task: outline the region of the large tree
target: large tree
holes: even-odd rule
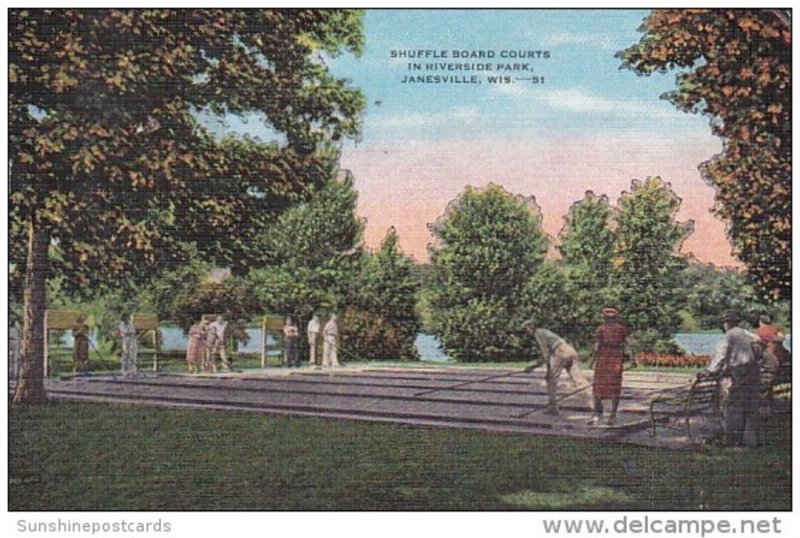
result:
[[[683,241],[693,230],[693,222],[678,222],[676,218],[681,201],[666,183],[656,176],[643,181],[633,180],[630,192],[623,193],[619,200],[615,243],[614,272],[614,287],[618,292],[624,318],[638,334],[643,345],[649,347],[660,339],[668,342],[681,323],[678,314],[680,306],[681,274],[688,260],[679,252]]]
[[[340,180],[332,180],[314,193],[309,200],[287,210],[257,241],[263,253],[259,269],[251,271],[250,278],[253,282],[263,310],[270,312],[293,316],[300,321],[307,321],[313,313],[338,309],[349,303],[355,279],[359,273],[361,265],[364,221],[356,215],[357,194],[353,187],[353,178],[346,173]]]
[[[371,359],[416,360],[419,356],[414,344],[421,325],[415,308],[421,281],[414,271],[414,262],[399,249],[399,236],[393,226],[387,232],[377,252],[364,255],[361,271],[353,291],[353,304],[343,317],[342,345],[361,358]]]
[[[581,200],[572,204],[565,218],[565,223],[560,233],[558,249],[562,257],[565,286],[562,302],[569,302],[568,308],[563,309],[565,318],[562,322],[567,324],[565,333],[580,343],[587,344],[592,338],[603,304],[617,295],[613,289],[615,232],[612,226],[616,215],[615,209],[611,207],[606,195],[598,196],[589,190]]]
[[[328,10],[13,9],[9,11],[9,131],[11,239],[25,238],[26,246],[14,246],[12,273],[24,273],[24,337],[22,367],[14,402],[35,402],[44,400],[43,378],[45,282],[51,269],[51,256],[57,251],[53,271],[68,276],[73,289],[126,284],[131,277],[145,278],[156,265],[173,265],[182,262],[181,242],[194,242],[202,255],[240,270],[251,256],[248,239],[274,215],[301,199],[308,186],[325,182],[329,158],[316,154],[318,144],[357,133],[362,94],[330,75],[320,55],[361,51],[363,39],[359,12]],[[276,141],[267,145],[239,139],[222,139],[197,120],[199,114],[238,114],[256,118],[275,134]]]
[[[712,132],[723,139],[724,151],[700,166],[703,176],[716,190],[716,213],[726,220],[735,255],[744,262],[753,280],[764,295],[773,300],[789,298],[791,287],[791,11],[775,9],[675,10],[653,10],[639,30],[644,34],[639,43],[620,53],[624,66],[644,75],[677,69],[677,89],[661,96],[685,111],[709,116]]]
[[[523,291],[529,279],[543,261],[549,241],[541,228],[541,213],[533,198],[512,195],[496,184],[491,184],[484,189],[468,188],[455,200],[449,204],[444,214],[430,226],[436,241],[431,248],[431,262],[434,273],[429,294],[435,334],[439,337],[448,354],[455,359],[467,362],[485,360],[513,360],[524,353],[519,334],[523,314]]]

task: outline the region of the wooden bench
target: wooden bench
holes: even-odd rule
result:
[[[721,376],[714,374],[702,374],[695,378],[690,386],[667,390],[650,401],[650,414],[652,429],[650,435],[655,437],[658,423],[665,424],[669,427],[670,419],[676,417],[684,420],[688,440],[692,440],[691,423],[691,417],[704,413],[720,414],[721,410]]]
[[[784,362],[773,370],[762,368],[761,373],[761,380],[762,384],[761,393],[770,413],[783,412],[791,412],[791,383],[792,379],[791,366],[791,362]]]
[[[650,401],[650,413],[652,429],[650,436],[656,436],[658,423],[669,425],[669,419],[678,417],[683,420],[688,438],[692,441],[691,418],[703,413],[718,415],[722,413],[722,376],[718,374],[703,374],[695,379],[689,387],[682,387],[666,391]],[[791,408],[791,363],[787,362],[779,365],[777,369],[761,368],[760,376],[762,401],[767,404],[769,413],[788,412]]]

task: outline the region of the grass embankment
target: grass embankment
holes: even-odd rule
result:
[[[487,432],[410,427],[397,425],[200,410],[151,409],[117,405],[63,402],[45,406],[11,409],[10,424],[9,509],[14,510],[123,510],[410,509],[419,510],[498,509],[791,510],[790,424],[787,416],[772,421],[768,446],[744,452],[713,448],[697,452],[680,452],[564,438],[491,434]]]

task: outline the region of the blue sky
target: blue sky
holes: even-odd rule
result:
[[[674,73],[641,78],[628,70],[620,70],[620,62],[613,54],[639,41],[638,28],[647,14],[647,10],[369,10],[365,15],[366,49],[362,57],[343,56],[330,63],[333,73],[349,78],[366,93],[369,103],[364,123],[364,141],[374,141],[401,136],[407,139],[466,138],[489,132],[501,137],[576,131],[611,131],[647,132],[657,122],[661,130],[682,131],[708,127],[705,119],[680,112],[657,96],[674,87]],[[392,49],[550,50],[551,58],[530,60],[534,73],[546,76],[542,85],[519,82],[512,85],[415,85],[401,84],[408,60],[390,59]]]
[[[327,62],[335,75],[348,78],[365,93],[368,102],[361,141],[344,143],[341,165],[354,173],[359,194],[359,212],[366,220],[366,244],[376,247],[389,226],[397,228],[404,250],[420,260],[427,259],[427,246],[432,240],[427,227],[467,185],[480,188],[491,182],[503,185],[509,192],[534,197],[542,210],[544,231],[556,240],[568,208],[589,190],[609,197],[613,204],[634,180],[660,175],[684,201],[678,219],[695,221],[695,233],[686,240],[683,250],[720,265],[734,264],[723,223],[711,214],[715,191],[701,179],[697,166],[720,151],[722,143],[710,134],[707,118],[678,111],[660,95],[675,88],[675,72],[642,77],[622,68],[615,53],[638,42],[647,10],[368,10],[364,20],[367,47],[360,58],[345,55]],[[409,59],[391,59],[391,50],[494,50],[550,51],[550,58],[516,61],[530,64],[534,74],[544,76],[545,84],[403,84]],[[445,59],[441,62],[503,62],[498,57],[490,60]],[[459,72],[426,73],[452,75]]]
[[[678,219],[695,221],[695,231],[684,244],[683,250],[720,265],[735,265],[722,221],[713,216],[714,190],[701,178],[697,166],[721,151],[721,141],[711,135],[707,118],[681,112],[659,96],[675,87],[675,72],[643,77],[621,67],[615,53],[638,42],[646,10],[367,10],[364,20],[365,50],[361,57],[345,55],[325,60],[332,72],[362,90],[368,100],[360,140],[343,143],[342,166],[353,172],[359,194],[359,214],[366,219],[366,245],[377,246],[390,225],[399,232],[402,248],[420,261],[427,259],[427,245],[433,240],[427,228],[468,185],[480,188],[493,181],[511,192],[535,198],[542,211],[544,231],[556,240],[569,206],[590,190],[615,202],[634,179],[661,176],[684,201]],[[508,61],[529,64],[533,74],[546,77],[543,85],[523,81],[502,85],[490,84],[480,73],[481,84],[402,84],[408,72],[408,61],[455,63],[490,62],[495,70],[501,51],[548,51],[551,57]],[[391,50],[459,50],[492,50],[497,57],[486,60],[472,59],[412,60],[391,58]],[[264,139],[273,138],[256,117],[245,123],[232,115],[221,120],[228,129]],[[422,74],[464,75],[458,72],[447,71]],[[511,72],[512,77],[531,75]]]

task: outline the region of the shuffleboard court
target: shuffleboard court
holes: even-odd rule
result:
[[[229,410],[342,419],[400,423],[425,427],[454,427],[536,435],[554,435],[682,449],[691,445],[685,433],[660,427],[657,436],[650,436],[649,401],[661,391],[689,385],[692,375],[641,371],[626,373],[620,411],[615,426],[594,426],[587,423],[592,416],[587,406],[587,391],[573,394],[559,402],[561,413],[557,416],[546,415],[547,396],[544,372],[539,369],[531,373],[491,368],[350,367],[327,370],[310,368],[257,370],[220,374],[183,375],[179,374],[145,374],[131,377],[101,376],[52,379],[47,381],[48,394],[57,399],[124,403],[150,406]],[[574,392],[575,388],[564,375],[558,391],[562,396]]]

